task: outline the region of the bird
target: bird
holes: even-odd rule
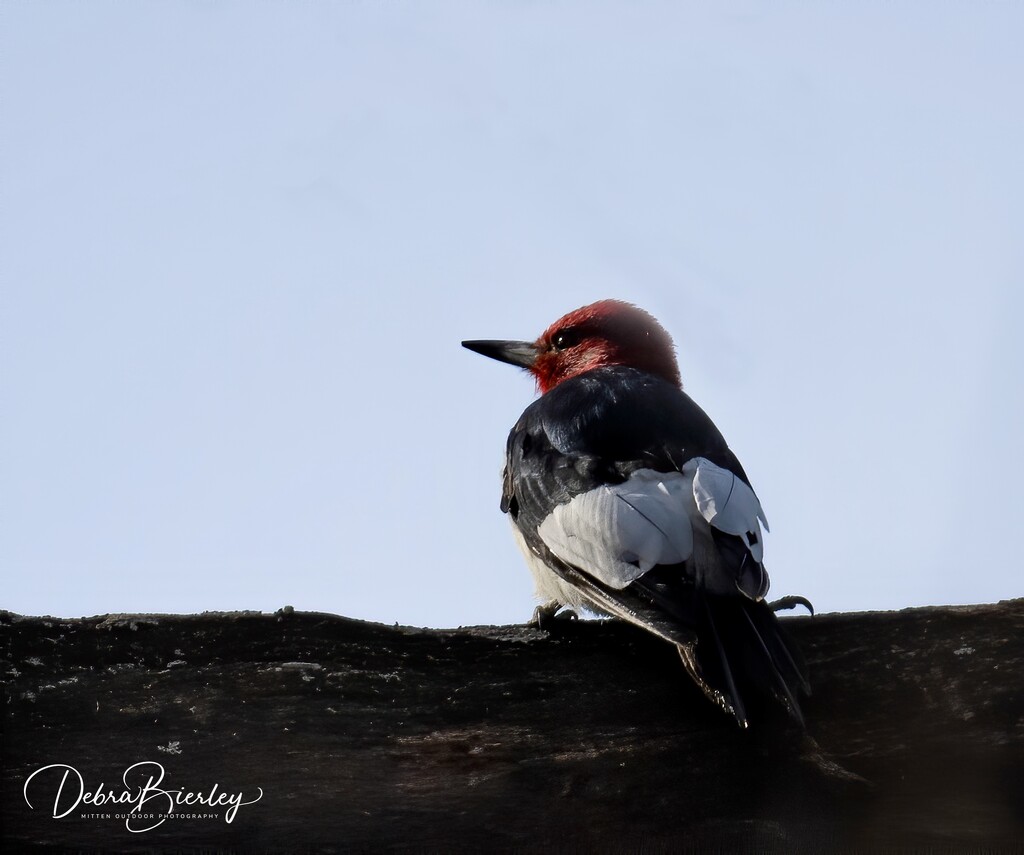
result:
[[[744,469],[711,418],[684,392],[672,337],[652,315],[631,303],[607,298],[572,311],[555,321],[535,341],[467,340],[461,344],[473,352],[528,370],[540,392],[512,428],[507,439],[500,508],[510,518],[515,538],[534,577],[540,604],[533,615],[542,628],[554,619],[582,611],[623,619],[676,646],[685,670],[704,695],[746,730],[755,710],[782,707],[784,719],[805,726],[800,700],[811,693],[804,659],[776,617],[776,610],[802,604],[814,613],[806,598],[794,596],[768,603],[769,578],[764,563],[763,531],[769,523]]]

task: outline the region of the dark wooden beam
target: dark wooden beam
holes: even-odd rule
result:
[[[807,657],[815,694],[806,702],[807,736],[792,734],[772,722],[743,733],[693,689],[672,649],[627,626],[609,622],[574,622],[554,636],[523,626],[421,630],[308,613],[110,616],[73,620],[0,615],[3,660],[2,851],[344,852],[349,851],[794,851],[848,849],[1007,850],[1024,849],[1024,599],[992,605],[788,618],[785,622]],[[63,818],[53,818],[57,789],[67,766],[81,774],[86,792],[124,793],[124,770],[142,761],[163,765],[161,789],[257,797],[226,822],[226,805],[178,807],[194,818],[171,818],[149,831],[130,833],[123,818],[131,804],[78,805]],[[74,803],[78,781],[70,771],[57,812]],[[163,796],[144,806],[156,813],[168,803]]]

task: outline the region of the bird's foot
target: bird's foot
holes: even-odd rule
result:
[[[812,616],[815,612],[812,603],[804,597],[796,595],[789,595],[768,603],[769,608],[775,612],[792,609],[801,606],[807,609]]]
[[[579,619],[577,614],[572,608],[567,608],[563,611],[559,612],[563,604],[556,600],[552,600],[536,607],[533,613],[531,622],[535,624],[539,630],[548,632],[564,626],[566,621],[573,621]]]

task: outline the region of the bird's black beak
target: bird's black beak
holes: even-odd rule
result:
[[[539,354],[537,346],[533,342],[490,340],[471,340],[462,342],[463,346],[472,351],[499,361],[525,368],[532,368]]]

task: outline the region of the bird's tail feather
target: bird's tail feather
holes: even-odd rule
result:
[[[748,726],[750,707],[759,704],[766,698],[774,698],[798,724],[803,725],[799,697],[810,693],[804,661],[767,603],[739,597],[723,597],[691,588],[696,601],[692,613],[695,619],[697,642],[693,650],[685,651],[680,645],[680,653],[687,670],[706,694],[733,715],[742,728]]]
[[[802,657],[783,629],[770,603],[737,595],[715,595],[681,579],[669,568],[652,570],[624,591],[610,591],[591,577],[551,556],[551,565],[562,579],[582,591],[592,607],[630,622],[675,645],[690,676],[707,697],[746,727],[752,718],[751,711],[766,700],[780,703],[797,723],[804,724],[798,697],[810,693]]]

